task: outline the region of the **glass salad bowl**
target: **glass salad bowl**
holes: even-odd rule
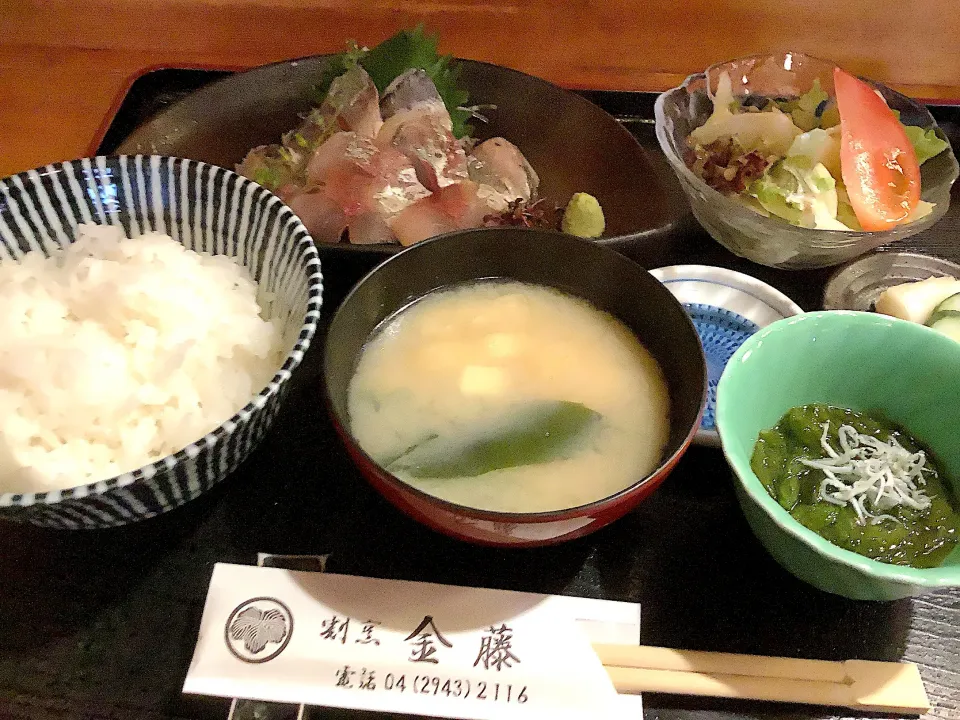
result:
[[[811,89],[817,79],[826,95],[834,96],[833,75],[835,64],[799,53],[783,52],[746,57],[714,65],[703,72],[689,76],[682,85],[660,94],[655,105],[656,132],[659,143],[678,177],[696,218],[715,240],[737,255],[766,266],[787,269],[820,268],[844,263],[877,247],[924,231],[937,222],[948,210],[951,186],[960,172],[957,160],[950,147],[921,164],[921,200],[934,204],[929,213],[912,221],[884,231],[853,231],[818,229],[796,226],[779,217],[764,215],[735,198],[713,189],[687,166],[684,157],[689,151],[688,137],[692,131],[705,123],[713,111],[713,100],[722,74],[726,72],[732,79],[734,97],[798,98]],[[927,109],[921,104],[879,83],[865,80],[880,92],[890,107],[899,112],[902,124],[932,129],[942,141],[947,139]]]

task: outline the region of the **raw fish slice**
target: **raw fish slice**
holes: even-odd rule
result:
[[[388,85],[380,102],[380,112],[385,121],[399,112],[411,109],[423,103],[442,103],[441,97],[434,83],[423,69],[414,68],[405,72],[396,78]]]
[[[442,102],[428,101],[418,104],[413,108],[397,112],[386,121],[377,136],[376,143],[381,147],[394,147],[408,157],[416,170],[420,182],[432,192],[468,178],[466,156],[460,144],[453,135],[451,120]]]
[[[371,177],[358,166],[348,163],[338,163],[328,174],[323,188],[325,192],[333,201],[337,203],[347,218],[352,218],[364,211],[370,209],[372,196],[371,185]]]
[[[300,125],[295,129],[285,134],[282,139],[283,145],[291,151],[304,156],[309,156],[313,150],[325,142],[330,136],[339,131],[339,127],[332,117],[328,115],[329,109],[321,107],[312,109]]]
[[[439,101],[431,101],[419,104],[415,107],[398,112],[386,119],[375,140],[376,144],[380,147],[389,147],[394,146],[394,139],[403,126],[409,124],[417,124],[434,125],[438,128],[437,132],[442,133],[448,131],[452,132],[452,123],[444,106]]]
[[[320,107],[313,109],[296,129],[283,136],[283,145],[293,153],[306,158],[338,132],[347,131],[366,137],[375,137],[383,123],[379,113],[379,96],[375,85],[362,67],[357,66],[338,77],[333,81],[326,97]]]
[[[507,212],[511,202],[517,201],[517,196],[508,190],[499,175],[491,172],[484,163],[477,159],[469,153],[467,157],[468,172],[470,180],[477,183],[479,196],[486,204],[492,213],[501,214]]]
[[[368,167],[368,171],[374,176],[373,191],[374,209],[387,219],[395,215],[417,200],[429,196],[430,192],[419,180],[414,167],[404,154],[393,148],[385,148],[374,158]]]
[[[322,182],[328,196],[338,203],[348,217],[353,217],[365,210],[371,209],[373,180],[377,169],[374,160],[380,152],[368,138],[358,136],[351,133],[352,137],[339,155],[332,155],[329,162],[323,161],[323,173],[311,177],[312,181]]]
[[[339,133],[318,149],[309,166],[310,182],[323,184],[326,194],[340,205],[349,219],[368,211],[376,212],[387,220],[417,200],[428,195],[429,191],[419,182],[415,170],[406,156],[393,148],[379,149],[367,138],[350,133]]]
[[[331,170],[339,163],[343,162],[347,156],[350,146],[361,144],[356,133],[350,132],[338,132],[330,137],[319,146],[310,157],[306,167],[306,175],[307,183],[311,185],[318,185],[323,183]]]
[[[272,144],[256,147],[249,151],[245,157],[236,167],[236,172],[271,190],[276,190],[281,187],[296,182],[299,159],[293,154],[281,145]]]
[[[321,112],[336,119],[339,129],[355,132],[363,137],[375,137],[383,123],[380,113],[378,90],[368,74],[360,65],[355,65],[334,80],[321,107]]]
[[[469,180],[466,180],[458,184],[449,186],[434,194],[437,200],[444,211],[457,220],[459,229],[467,229],[481,226],[485,217],[489,210],[486,204],[480,196],[479,185]]]
[[[540,180],[535,171],[517,147],[502,137],[495,137],[476,146],[471,154],[468,167],[471,180],[490,187],[509,201],[520,199],[530,201],[535,199]]]
[[[304,188],[302,186],[292,183],[287,183],[273,191],[283,202],[288,204],[292,198],[304,192]]]
[[[396,237],[385,219],[377,211],[367,211],[361,213],[351,220],[348,227],[348,238],[351,244],[362,244],[395,243]]]
[[[431,196],[413,204],[407,208],[390,221],[390,226],[400,243],[406,247],[431,237],[456,230],[458,226],[454,219],[442,211],[438,204],[432,201]]]
[[[335,201],[325,194],[324,190],[316,190],[309,192],[300,192],[293,195],[286,201],[288,205],[298,216],[312,236],[317,242],[334,243],[339,242],[348,223],[348,219],[341,206]]]
[[[482,225],[484,216],[490,210],[486,204],[478,195],[478,185],[470,181],[464,181],[441,189],[414,203],[396,215],[390,222],[390,226],[401,243],[407,246],[442,233],[475,227]]]

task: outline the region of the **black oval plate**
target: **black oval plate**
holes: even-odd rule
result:
[[[588,192],[598,198],[606,216],[607,230],[600,243],[625,250],[670,229],[681,217],[668,186],[633,135],[602,109],[580,96],[532,75],[479,61],[459,60],[462,84],[470,93],[470,104],[496,104],[497,110],[485,112],[491,122],[474,122],[477,139],[503,136],[521,149],[541,178],[541,197],[563,203],[576,191]],[[314,87],[331,56],[321,55],[262,66],[211,83],[166,108],[135,129],[114,152],[121,154],[156,153],[200,160],[232,169],[254,146],[277,142],[282,134],[292,128],[315,101]],[[343,243],[322,248],[388,256],[402,249],[400,245],[351,245]]]

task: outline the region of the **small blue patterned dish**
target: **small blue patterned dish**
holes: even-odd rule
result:
[[[715,427],[716,388],[727,362],[745,340],[760,329],[778,320],[801,313],[802,309],[786,296],[756,278],[720,267],[693,265],[681,265],[650,270],[651,274],[663,283],[682,304],[690,316],[700,338],[708,370],[708,398],[700,428],[694,440],[696,444],[719,447],[720,443]]]
[[[123,475],[64,490],[44,492],[0,493],[0,518],[64,529],[100,528],[126,524],[161,514],[199,496],[233,471],[247,457],[269,429],[316,330],[321,305],[322,281],[318,253],[303,224],[278,198],[259,185],[223,168],[185,159],[141,155],[90,158],[43,167],[0,180],[0,261],[15,262],[33,248],[48,254],[76,239],[76,227],[83,222],[120,226],[129,237],[157,230],[191,249],[236,257],[270,298],[270,318],[278,323],[289,351],[268,384],[224,424],[174,454]]]

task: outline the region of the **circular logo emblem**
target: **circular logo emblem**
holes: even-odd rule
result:
[[[282,602],[276,599],[267,597],[258,597],[246,601],[233,610],[226,621],[224,638],[229,651],[241,661],[249,663],[264,663],[278,656],[288,646],[293,630],[293,617],[288,607]]]

